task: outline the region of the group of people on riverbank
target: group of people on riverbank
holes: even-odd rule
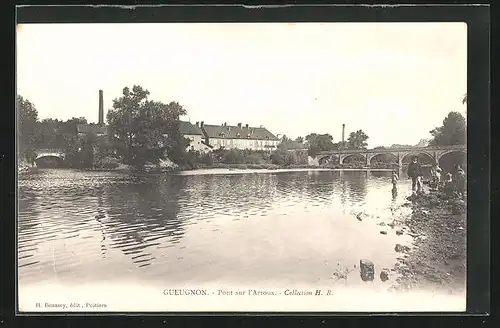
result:
[[[449,172],[444,174],[438,163],[435,163],[431,169],[431,180],[429,184],[431,188],[436,189],[442,186],[446,190],[452,191],[458,193],[458,195],[463,196],[466,190],[466,174],[459,163],[454,164],[454,173]],[[422,167],[418,160],[418,157],[414,157],[411,163],[409,164],[407,172],[408,178],[412,180],[412,191],[418,193],[423,193],[423,172]],[[397,193],[397,183],[400,179],[394,170],[392,175],[393,193]]]

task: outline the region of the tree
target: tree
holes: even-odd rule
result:
[[[338,147],[336,148],[332,141],[333,137],[329,134],[320,134],[312,133],[306,136],[306,140],[309,146],[308,151],[309,156],[314,157],[322,151],[329,151],[334,149],[338,149]]]
[[[300,136],[296,138],[295,141],[302,144],[304,142],[304,138]]]
[[[290,141],[292,140],[285,135],[283,135],[281,139],[281,143],[285,143]]]
[[[297,157],[295,153],[282,150],[277,150],[272,153],[270,157],[272,165],[273,164],[283,166],[288,166],[293,165],[297,163]]]
[[[369,137],[361,130],[357,130],[356,132],[351,132],[347,141],[347,145],[348,149],[366,149],[367,145],[367,141]]]
[[[336,150],[340,150],[342,145],[342,142],[338,141],[340,142],[333,143],[333,145],[332,149]]]
[[[466,121],[464,117],[459,112],[455,112],[451,111],[443,121],[443,125],[432,130],[430,132],[433,138],[430,142],[431,146],[458,145],[465,145],[466,141]]]
[[[306,142],[310,144],[313,143],[315,139],[318,135],[319,134],[313,133],[310,134],[305,137]]]
[[[22,153],[33,148],[36,140],[36,131],[38,119],[38,113],[35,107],[28,99],[24,99],[22,96],[18,95],[16,101],[17,99],[17,107],[19,118],[19,127],[18,131],[19,135],[19,148]]]
[[[156,161],[167,153],[175,163],[186,160],[185,154],[189,141],[181,136],[179,129],[179,117],[186,114],[186,110],[178,103],[172,102],[167,105],[161,102],[148,100],[149,91],[138,85],[134,85],[131,91],[127,86],[123,90],[123,96],[113,101],[113,108],[106,114],[109,127],[108,133],[112,139],[112,143],[117,149],[118,154],[126,164],[141,165],[148,161]]]
[[[462,104],[466,104],[467,102],[467,93],[463,96],[462,103]]]

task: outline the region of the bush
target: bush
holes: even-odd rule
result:
[[[244,161],[244,157],[242,151],[237,149],[231,149],[227,151],[226,151],[224,155],[223,154],[222,162],[226,164],[242,164]]]
[[[293,165],[297,163],[297,158],[295,153],[281,150],[275,150],[271,155],[271,160],[272,164],[274,164],[282,166],[288,166]]]
[[[101,164],[102,168],[109,169],[113,169],[117,168],[120,164],[120,162],[118,159],[111,157],[105,157],[104,159],[103,157]]]
[[[210,153],[206,153],[202,155],[201,155],[199,159],[199,162],[206,165],[213,165],[214,161],[212,155]]]
[[[194,169],[198,168],[198,164],[200,156],[200,153],[197,151],[193,151],[191,150],[186,153],[185,162],[185,163],[190,169]]]
[[[321,149],[319,147],[315,146],[310,146],[308,149],[308,156],[315,158],[321,151]]]
[[[264,159],[262,155],[258,153],[249,153],[244,155],[244,163],[249,164],[262,164],[264,161]]]

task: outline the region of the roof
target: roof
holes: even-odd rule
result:
[[[201,129],[195,125],[188,122],[180,121],[179,130],[181,134],[186,135],[202,135],[203,137],[203,133]]]
[[[256,127],[237,126],[223,125],[209,125],[205,124],[202,129],[205,133],[205,137],[212,138],[241,139],[266,140],[279,140],[278,138],[265,128],[263,127],[256,128]]]
[[[103,134],[107,134],[107,128],[106,126],[102,126],[95,124],[77,124],[77,129],[78,133],[88,133]]]

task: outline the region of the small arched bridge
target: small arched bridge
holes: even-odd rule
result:
[[[354,156],[362,156],[366,162],[366,166],[370,166],[372,159],[380,155],[390,155],[394,158],[394,162],[399,164],[397,165],[402,168],[403,159],[410,156],[426,155],[432,162],[439,163],[439,161],[444,155],[457,152],[467,154],[467,147],[464,145],[454,145],[452,146],[424,147],[390,148],[371,149],[349,150],[325,151],[320,153],[316,158],[321,162],[327,159],[334,159],[338,160],[338,164],[344,164],[344,159]]]
[[[61,160],[64,160],[65,158],[65,153],[60,149],[38,149],[35,151],[37,155],[35,159],[35,161],[42,158],[49,158],[47,157],[57,158]]]

